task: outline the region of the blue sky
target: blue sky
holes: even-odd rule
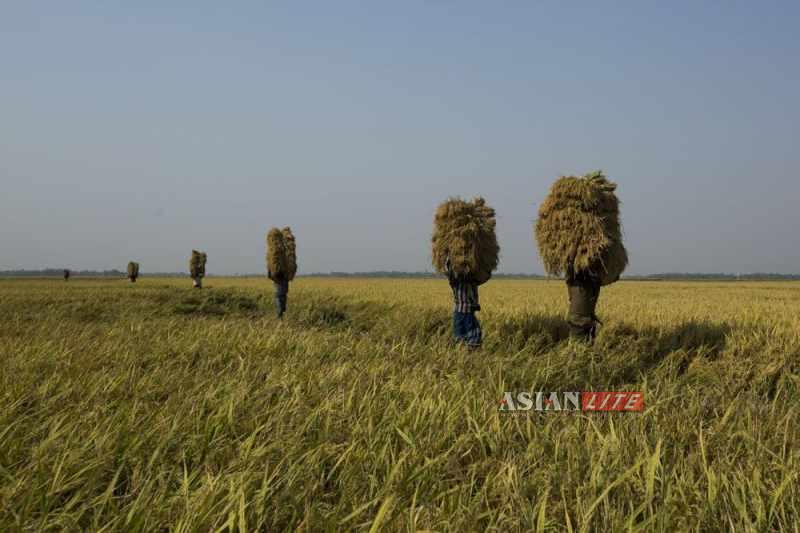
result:
[[[556,176],[602,168],[618,183],[632,274],[671,271],[800,272],[798,182],[792,171],[799,168],[800,4],[791,2],[238,2],[109,3],[110,2],[5,2],[0,13],[0,269],[52,267],[123,269],[129,259],[139,260],[143,271],[184,270],[192,247],[207,250],[211,273],[260,272],[264,267],[264,234],[271,225],[291,225],[297,236],[301,271],[422,270],[430,267],[429,239],[435,206],[449,195],[482,196],[497,210],[502,272],[542,272],[531,233],[537,207]]]

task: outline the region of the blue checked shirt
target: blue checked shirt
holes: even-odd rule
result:
[[[480,310],[478,291],[478,284],[461,279],[453,273],[452,269],[448,268],[448,277],[450,285],[453,291],[454,299],[454,312],[467,313]]]

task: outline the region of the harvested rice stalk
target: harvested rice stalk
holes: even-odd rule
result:
[[[292,281],[296,275],[297,269],[296,246],[296,240],[289,226],[282,229],[286,258],[286,275],[288,281]]]
[[[535,229],[535,235],[540,255],[547,273],[558,276],[564,274],[568,276],[585,273],[598,277],[604,286],[616,281],[627,266],[628,260],[626,251],[623,245],[619,211],[619,201],[615,193],[616,184],[609,181],[600,170],[581,177],[562,177],[555,181],[547,197],[540,206]]]
[[[128,277],[132,283],[135,283],[139,275],[139,264],[133,261],[129,261],[127,268],[127,273]]]
[[[207,258],[207,254],[196,250],[192,250],[189,266],[190,275],[193,281],[193,286],[200,289],[202,285],[202,279],[205,275],[205,269]]]
[[[452,197],[438,206],[434,219],[434,230],[432,238],[432,263],[438,272],[447,273],[446,262],[449,257],[455,274],[472,280],[480,284],[488,280],[499,263],[499,250],[495,230],[496,222],[494,209],[487,206],[483,198],[479,197],[469,202]]]
[[[267,248],[266,262],[268,271],[273,277],[283,277],[287,276],[287,261],[286,246],[284,240],[284,236],[280,229],[272,227],[269,231],[266,238]]]

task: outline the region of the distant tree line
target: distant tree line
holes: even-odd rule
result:
[[[800,274],[760,273],[737,274],[725,273],[659,273],[661,274],[623,276],[623,279],[634,280],[711,280],[724,281],[747,280],[800,280]],[[441,278],[439,274],[431,272],[378,271],[367,272],[333,272],[308,274],[303,277],[381,278]],[[38,270],[8,270],[0,271],[0,277],[63,277],[63,269],[50,268]],[[99,271],[93,270],[70,271],[73,276],[82,277],[113,278],[126,278],[128,273],[115,269]],[[493,279],[548,279],[539,274],[507,273],[493,273]],[[174,272],[147,272],[147,277],[185,277],[188,273]],[[258,277],[264,274],[236,274],[229,277]]]
[[[305,275],[311,277],[342,277],[365,278],[422,278],[439,279],[443,275],[432,272],[416,272],[394,271],[370,271],[368,272],[341,272],[313,273]],[[492,279],[543,279],[546,277],[538,274],[492,273]]]
[[[635,276],[625,276],[624,279],[659,280],[727,280],[731,281],[740,280],[800,280],[800,274],[760,273],[735,274],[727,273],[662,273],[658,274]]]
[[[49,268],[50,269],[30,270],[23,269],[17,270],[6,270],[0,271],[0,277],[63,277],[64,268],[57,269]],[[102,271],[90,270],[70,270],[71,276],[76,277],[111,278],[127,278],[127,272],[116,269]],[[184,273],[165,272],[167,273],[147,273],[152,277],[184,277],[188,274]]]

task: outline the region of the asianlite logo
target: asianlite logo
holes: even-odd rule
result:
[[[499,407],[500,412],[513,412],[536,411],[544,412],[559,411],[642,411],[644,407],[644,401],[642,392],[619,391],[613,392],[543,392],[534,393],[524,392],[515,393],[511,392],[505,392]]]

